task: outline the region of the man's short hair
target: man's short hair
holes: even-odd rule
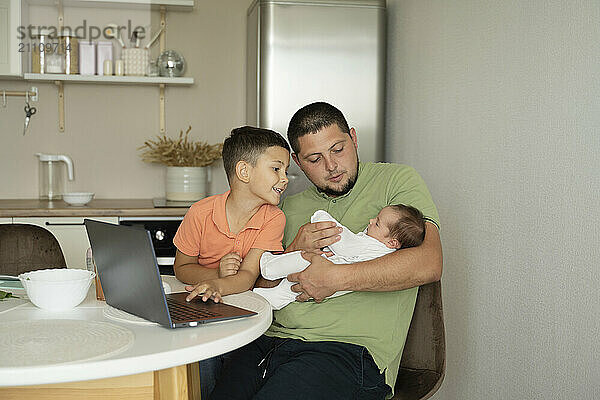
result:
[[[225,139],[223,146],[222,155],[224,167],[229,182],[231,183],[231,179],[235,174],[235,168],[237,163],[243,160],[255,166],[258,159],[269,147],[277,146],[285,149],[290,153],[290,148],[286,140],[278,133],[274,131],[266,129],[247,126],[232,129],[230,136]]]
[[[415,247],[420,245],[424,241],[425,233],[425,219],[421,211],[411,206],[401,204],[388,206],[398,213],[399,217],[396,221],[388,227],[389,231],[389,237],[397,240],[401,243],[401,248]]]
[[[295,154],[299,152],[299,138],[310,133],[315,133],[326,127],[336,124],[342,132],[350,134],[350,129],[346,120],[342,112],[337,108],[330,104],[323,102],[316,102],[305,106],[298,110],[292,117],[288,126],[287,135],[292,148]]]

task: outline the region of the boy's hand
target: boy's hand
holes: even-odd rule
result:
[[[232,252],[222,257],[219,266],[219,278],[222,278],[228,276],[237,274],[242,262],[242,258],[238,253]]]
[[[197,296],[202,295],[202,301],[206,302],[210,298],[212,298],[214,302],[219,303],[222,299],[220,292],[217,286],[214,281],[206,281],[198,284],[194,286],[186,286],[185,289],[191,293],[186,297],[186,301],[190,301]]]

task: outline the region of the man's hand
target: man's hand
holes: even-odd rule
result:
[[[293,242],[287,247],[286,252],[301,250],[322,254],[324,252],[321,249],[334,243],[341,239],[340,233],[342,232],[342,228],[336,226],[335,222],[329,221],[322,221],[324,222],[308,223],[301,226]]]
[[[292,291],[300,293],[296,298],[297,301],[306,301],[313,297],[315,302],[319,303],[327,297],[335,293],[337,290],[333,285],[334,282],[332,278],[333,273],[337,270],[338,266],[325,258],[315,253],[307,253],[303,252],[302,256],[312,263],[307,268],[300,272],[288,275],[287,278],[290,282],[299,282],[292,287]]]
[[[237,274],[242,262],[242,257],[237,253],[233,252],[228,254],[227,254],[221,258],[219,266],[219,278],[222,278],[228,276]]]
[[[185,286],[185,290],[191,293],[186,297],[186,301],[190,301],[197,296],[202,295],[202,301],[206,302],[210,297],[217,303],[221,301],[222,299],[219,289],[214,281],[207,281],[205,282],[201,282],[194,286]]]

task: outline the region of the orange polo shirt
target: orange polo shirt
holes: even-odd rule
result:
[[[189,256],[198,256],[198,264],[208,268],[218,268],[220,259],[228,253],[237,252],[243,259],[252,247],[268,251],[283,251],[282,241],[285,224],[285,217],[283,213],[278,207],[268,204],[262,206],[237,235],[230,232],[226,216],[225,204],[230,191],[221,194],[209,197],[194,203],[187,212],[173,240],[176,247],[183,253]]]

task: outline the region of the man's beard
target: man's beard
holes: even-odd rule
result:
[[[348,181],[341,189],[337,190],[327,187],[316,187],[319,191],[329,196],[338,197],[347,194],[354,186],[356,182],[358,174],[358,164],[354,175],[350,177]]]

